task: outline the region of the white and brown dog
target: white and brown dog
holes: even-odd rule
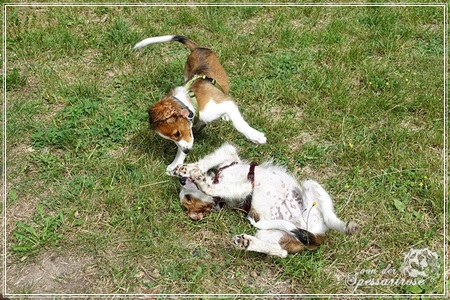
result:
[[[231,120],[234,127],[251,141],[257,144],[262,144],[266,142],[266,138],[263,133],[252,128],[242,117],[237,106],[232,99],[228,96],[229,86],[228,78],[216,55],[212,50],[198,46],[195,42],[183,36],[164,36],[148,38],[136,44],[134,50],[150,44],[174,41],[184,44],[191,52],[187,60],[185,67],[184,85],[177,87],[171,91],[159,101],[152,105],[148,110],[151,127],[163,138],[174,141],[178,148],[175,159],[167,168],[166,172],[170,175],[176,166],[183,163],[186,156],[193,146],[194,139],[192,131],[193,124],[198,128],[221,117],[226,120]]]
[[[355,222],[346,223],[339,219],[334,212],[331,198],[321,185],[312,180],[307,180],[300,184],[282,168],[275,166],[269,162],[259,165],[244,163],[239,157],[235,148],[229,144],[224,144],[219,149],[193,164],[180,165],[174,171],[174,175],[179,177],[183,186],[180,193],[180,199],[182,206],[186,208],[191,219],[200,220],[210,211],[218,209],[218,201],[224,201],[227,206],[247,211],[249,220],[258,229],[254,237],[243,233],[233,237],[233,243],[239,249],[260,252],[281,257],[286,257],[288,253],[295,253],[308,249],[315,249],[323,242],[325,234],[328,229],[333,229],[346,234],[353,234],[359,229]],[[218,168],[215,173],[207,173],[214,168]]]

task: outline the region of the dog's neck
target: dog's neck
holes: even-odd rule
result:
[[[191,98],[187,89],[183,86],[179,87],[176,87],[173,94],[172,98],[179,104],[181,109],[186,109],[189,111],[189,115],[188,119],[195,123],[198,121],[199,115],[198,103],[195,103],[191,102]]]
[[[250,194],[245,197],[245,199],[240,199],[239,201],[235,201],[231,206],[235,209],[237,209],[247,214],[250,213],[253,194],[254,187],[255,171],[256,163],[252,162],[249,167],[249,171],[247,175],[247,178],[250,182],[252,186],[252,190]],[[214,176],[213,180],[213,184],[218,184],[220,175],[222,171],[239,163],[237,162],[233,162],[229,164],[224,166],[223,166],[217,170]],[[217,205],[220,205],[221,202],[226,202],[219,197],[215,197],[214,199]]]

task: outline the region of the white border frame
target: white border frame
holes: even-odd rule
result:
[[[56,297],[65,298],[98,297],[102,298],[106,297],[119,298],[174,297],[198,297],[202,296],[213,297],[250,297],[254,296],[267,297],[273,296],[292,297],[304,296],[309,297],[329,297],[335,294],[218,294],[7,294],[6,272],[7,268],[6,259],[7,252],[6,245],[6,210],[7,188],[6,172],[7,168],[6,159],[6,68],[7,64],[6,55],[6,13],[7,7],[18,7],[67,6],[90,7],[112,6],[123,7],[127,6],[136,7],[160,6],[181,7],[198,6],[202,7],[211,6],[225,6],[242,7],[257,6],[266,7],[270,6],[293,7],[305,7],[309,6],[320,7],[341,7],[382,6],[405,7],[418,6],[431,7],[442,7],[444,11],[444,57],[443,62],[444,68],[444,107],[443,111],[444,115],[443,121],[444,129],[443,167],[444,175],[444,244],[443,251],[444,270],[443,274],[444,280],[444,294],[363,294],[359,293],[351,294],[337,294],[337,296],[348,297],[390,297],[388,296],[401,297],[424,296],[435,297],[446,296],[447,292],[447,245],[446,241],[447,237],[446,215],[447,183],[447,113],[448,109],[447,94],[448,93],[447,84],[448,77],[447,72],[448,65],[447,50],[447,38],[448,4],[442,3],[409,4],[395,3],[336,3],[298,4],[270,3],[266,4],[238,3],[209,4],[205,3],[182,3],[178,4],[172,3],[143,4],[99,3],[84,4],[70,3],[3,3],[3,62],[3,115],[2,113],[3,121],[2,128],[3,132],[2,141],[2,169],[3,167],[2,182],[3,213],[2,216],[3,242],[1,255],[3,262],[2,278],[3,288],[0,293],[5,297],[11,298],[14,297],[33,298],[38,297],[43,298]]]

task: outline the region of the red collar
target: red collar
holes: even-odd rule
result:
[[[255,176],[254,171],[257,164],[258,163],[252,162],[250,165],[249,171],[247,177],[247,179],[251,182],[252,186],[253,189],[254,187],[254,180]],[[239,162],[233,162],[231,164],[227,165],[226,165],[218,169],[214,176],[213,183],[216,184],[219,182],[219,178],[222,171],[232,166],[237,164]]]
[[[249,171],[247,177],[247,178],[251,183],[252,185],[252,189],[254,189],[254,180],[255,176],[254,171],[257,164],[258,163],[252,162],[250,165]]]
[[[216,184],[219,182],[219,177],[222,171],[227,168],[237,164],[239,162],[232,162],[231,164],[224,166],[218,169],[214,176],[213,183]]]

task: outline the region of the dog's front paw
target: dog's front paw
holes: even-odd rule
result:
[[[237,235],[232,238],[232,242],[237,249],[246,250],[249,246],[251,242],[251,241],[248,235],[244,234],[240,234],[242,235]]]
[[[179,165],[173,169],[172,174],[173,176],[180,177],[189,177],[188,166],[186,165]]]
[[[172,165],[167,166],[166,170],[166,174],[170,176],[174,176],[174,171],[176,167],[176,165],[174,165],[170,164]]]
[[[190,169],[189,175],[191,176],[188,176],[194,180],[194,181],[199,182],[204,181],[205,177],[205,174],[197,167],[199,166],[192,166],[194,167]]]
[[[252,133],[247,136],[247,138],[251,141],[256,144],[264,144],[268,141],[267,140],[264,133],[260,132],[256,130],[255,129]]]

